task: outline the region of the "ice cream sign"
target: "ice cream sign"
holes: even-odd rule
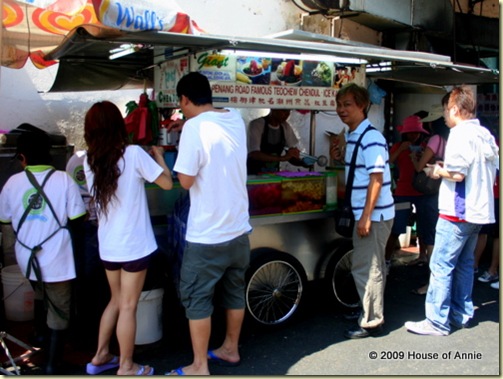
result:
[[[240,56],[239,52],[234,55],[222,54],[215,52],[204,52],[190,56],[189,67],[190,71],[198,71],[208,77],[212,87],[214,105],[221,107],[264,108],[289,108],[319,110],[335,110],[335,96],[339,88],[346,83],[354,82],[363,86],[365,82],[365,66],[356,64],[339,64],[335,62],[273,58],[265,56]]]
[[[209,81],[236,81],[236,60],[234,56],[225,55],[211,52],[204,52],[191,57],[191,71],[198,71],[208,77]]]
[[[199,34],[202,30],[197,25],[179,6],[175,0],[164,0],[160,1],[142,0],[93,0],[94,9],[100,21],[105,25],[118,29],[131,31],[160,30],[179,33],[184,33]],[[65,2],[72,3],[70,0]]]

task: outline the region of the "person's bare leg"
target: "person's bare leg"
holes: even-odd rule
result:
[[[136,375],[141,366],[133,362],[133,358],[136,329],[136,312],[139,299],[145,280],[147,269],[137,272],[127,272],[121,269],[120,294],[120,310],[116,328],[117,337],[120,349],[120,366],[116,375]],[[145,366],[144,374],[148,374],[152,368]]]
[[[492,251],[492,257],[490,266],[488,270],[488,272],[492,275],[494,275],[498,273],[499,269],[499,263],[500,259],[499,254],[500,253],[499,238],[494,238],[493,242]]]
[[[218,349],[212,350],[217,357],[229,362],[239,362],[240,358],[238,344],[245,313],[245,309],[226,309],[226,335],[223,343]]]
[[[408,265],[424,264],[428,263],[430,254],[429,256],[428,251],[428,246],[421,243],[421,241],[418,237],[417,239],[419,247],[419,257],[409,262]]]
[[[390,234],[390,235],[387,242],[385,250],[385,260],[389,262],[392,258],[395,251],[396,249],[397,243],[399,236],[395,234]]]
[[[487,244],[488,236],[486,233],[479,233],[475,250],[474,255],[474,269],[478,269],[479,262]]]
[[[429,285],[429,282],[424,285],[416,289],[415,292],[416,293],[420,295],[424,295],[427,293]],[[426,253],[427,261],[428,263],[430,259],[433,251],[434,246],[432,245],[426,245]]]
[[[207,356],[209,340],[211,332],[211,317],[195,320],[189,320],[189,326],[194,358],[192,364],[189,365],[182,368],[184,375],[210,375],[208,367],[208,361]],[[173,375],[177,375],[174,372]]]
[[[99,329],[98,344],[97,350],[91,362],[94,365],[101,365],[108,362],[113,358],[109,351],[109,346],[112,335],[115,330],[119,314],[120,280],[120,270],[112,271],[106,270],[106,274],[111,292],[111,298],[101,317]]]
[[[434,245],[426,245],[426,254],[428,264],[431,258],[434,247]]]

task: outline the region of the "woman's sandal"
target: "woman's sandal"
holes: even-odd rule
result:
[[[411,290],[411,293],[420,296],[425,296],[428,290],[428,285],[425,285],[418,288]]]
[[[421,258],[417,258],[406,264],[409,266],[417,266],[421,267],[428,263],[429,262],[425,259]]]

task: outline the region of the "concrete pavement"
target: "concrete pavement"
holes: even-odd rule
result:
[[[446,337],[420,336],[407,332],[403,325],[407,320],[418,321],[424,318],[424,296],[413,295],[410,291],[425,282],[428,268],[404,265],[415,256],[401,252],[396,258],[388,279],[385,300],[385,335],[358,340],[348,340],[343,337],[343,331],[355,322],[346,320],[340,309],[336,307],[321,283],[310,283],[307,288],[302,313],[286,325],[270,328],[256,325],[249,320],[245,321],[241,341],[241,365],[234,368],[210,366],[212,375],[373,375],[500,375],[500,363],[499,291],[493,289],[486,283],[475,282],[473,296],[476,310],[472,328],[455,331]],[[139,363],[154,365],[157,375],[191,363],[192,355],[187,325],[181,306],[172,298],[164,308],[164,336],[162,340],[153,344],[136,346],[135,357]],[[70,363],[67,369],[67,375],[85,375],[85,365],[92,356],[94,345],[85,341],[73,341],[67,346],[65,359]],[[213,333],[210,348],[217,347],[223,338],[223,314],[217,311],[213,325]],[[32,375],[42,374],[37,354],[28,362],[22,365],[23,374]],[[31,326],[24,323],[12,323],[6,327],[18,338],[26,337],[26,330]],[[113,369],[103,374],[114,375]]]

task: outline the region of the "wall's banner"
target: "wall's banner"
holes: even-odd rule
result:
[[[142,0],[93,0],[94,6],[99,19],[104,25],[123,30],[133,31],[156,30],[166,31],[180,33],[199,34],[203,31],[197,25],[186,13],[184,13],[175,0],[164,0],[160,1]]]
[[[312,110],[335,110],[335,96],[339,88],[346,83],[354,82],[363,86],[365,82],[365,66],[342,64],[326,61],[302,60],[273,58],[259,55],[255,56],[241,56],[238,51],[235,55],[222,54],[215,52],[204,52],[190,56],[190,71],[198,71],[207,76],[211,84],[213,92],[213,104],[218,107],[261,108],[282,108]],[[175,76],[163,72],[163,70],[174,70],[176,66],[162,64],[159,71],[160,79],[155,82],[165,86],[156,88],[158,95],[158,105],[163,106],[168,103],[165,96],[169,93],[166,78]],[[177,83],[171,83],[175,88]]]
[[[45,59],[46,54],[54,49],[71,33],[75,32],[77,27],[84,28],[96,37],[105,39],[122,35],[124,31],[136,32],[150,30],[160,30],[175,33],[200,34],[205,33],[194,20],[179,7],[176,0],[21,0],[0,0],[0,8],[2,12],[1,47],[0,62],[2,66],[18,69],[24,66],[29,58],[38,69],[54,65],[58,61]]]

